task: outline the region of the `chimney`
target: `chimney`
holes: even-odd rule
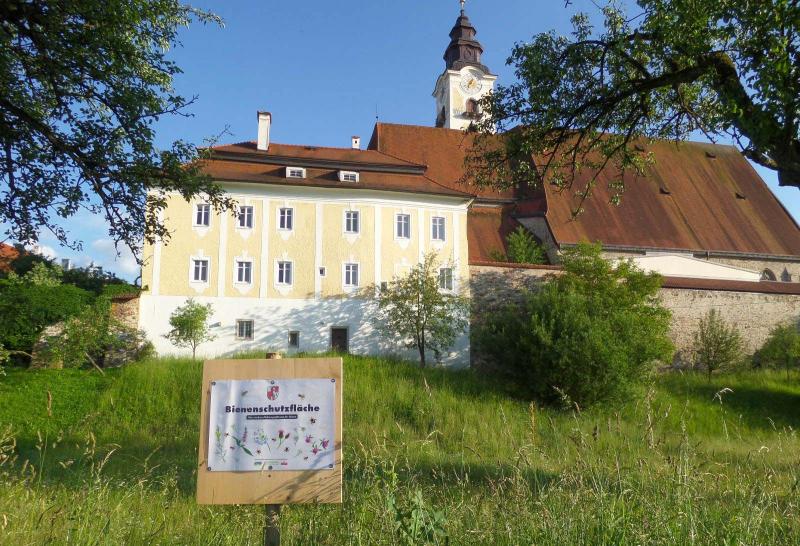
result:
[[[258,126],[257,149],[262,151],[266,151],[269,149],[270,137],[271,115],[269,112],[258,111]]]
[[[360,144],[361,140],[359,136],[352,136],[351,139],[351,145],[352,149],[360,149]]]

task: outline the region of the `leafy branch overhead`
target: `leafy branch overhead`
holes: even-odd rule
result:
[[[194,101],[176,94],[172,79],[182,71],[166,57],[170,48],[178,44],[177,30],[193,21],[221,23],[216,16],[172,0],[153,2],[142,0],[74,0],[62,3],[40,0],[11,0],[0,3],[0,221],[6,225],[6,236],[24,243],[36,242],[43,230],[52,232],[63,244],[78,248],[81,242],[72,240],[58,222],[83,210],[102,215],[110,226],[109,235],[138,253],[141,242],[169,236],[159,216],[171,191],[188,198],[202,194],[219,210],[231,206],[229,199],[200,171],[204,154],[193,145],[179,140],[164,150],[156,148],[154,124],[163,116],[186,116],[186,108]]]
[[[630,18],[616,1],[602,8],[602,29],[595,28],[586,14],[574,15],[572,35],[562,37],[552,32],[537,34],[530,42],[517,44],[507,62],[514,67],[518,82],[498,90],[481,101],[484,115],[475,128],[480,132],[468,159],[476,184],[504,188],[545,181],[570,190],[577,179],[581,181],[576,191],[580,203],[589,196],[601,169],[612,167],[618,174],[611,183],[612,200],[616,202],[624,189],[623,176],[626,171],[642,172],[652,159],[644,150],[647,139],[685,140],[699,131],[712,140],[733,140],[747,158],[777,172],[781,186],[800,186],[800,0],[637,0],[638,12]],[[492,134],[496,128],[504,135],[501,140]]]

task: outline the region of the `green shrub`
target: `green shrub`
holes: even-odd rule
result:
[[[694,334],[693,350],[694,354],[694,364],[696,368],[705,370],[710,378],[711,374],[717,370],[729,369],[734,367],[743,360],[742,355],[743,342],[739,331],[732,325],[727,324],[716,309],[712,309],[705,317],[701,319],[697,330]]]
[[[42,331],[47,326],[79,314],[93,299],[91,293],[71,285],[34,284],[12,279],[0,280],[0,345],[12,351],[23,351],[29,354]]]
[[[538,243],[533,235],[526,229],[522,226],[518,226],[516,230],[509,234],[506,239],[508,261],[516,263],[527,264],[543,264],[547,263],[547,257],[545,249]]]
[[[630,262],[612,263],[602,258],[599,245],[582,244],[563,253],[564,273],[548,281],[540,290],[526,294],[524,304],[508,306],[488,315],[482,325],[476,329],[475,340],[477,350],[491,359],[521,393],[547,403],[564,400],[584,406],[603,401],[621,399],[631,394],[650,370],[654,361],[670,361],[674,349],[668,335],[670,312],[660,304],[657,296],[661,281],[659,276],[642,272]]]
[[[773,329],[762,347],[758,350],[754,356],[754,365],[758,367],[782,369],[786,369],[787,379],[791,369],[797,368],[800,361],[800,333],[795,325],[782,325]]]

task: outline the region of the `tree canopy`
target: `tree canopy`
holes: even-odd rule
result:
[[[596,28],[584,12],[573,15],[571,36],[561,36],[552,31],[536,35],[530,42],[516,44],[507,63],[515,68],[517,81],[481,101],[484,115],[477,128],[484,138],[479,137],[468,159],[476,184],[503,188],[546,181],[570,189],[578,172],[589,168],[595,173],[608,166],[618,169],[619,176],[611,183],[615,202],[624,189],[622,174],[631,169],[641,172],[652,159],[642,150],[641,139],[682,140],[701,132],[713,141],[721,139],[733,141],[749,159],[777,172],[781,186],[800,186],[800,0],[636,0],[637,10],[629,15],[620,3],[612,0],[602,8],[602,28]],[[596,173],[578,193],[585,199],[596,181]],[[506,136],[500,146],[491,135],[497,129]]]
[[[83,209],[106,218],[114,241],[127,244],[136,256],[142,241],[169,236],[158,214],[165,208],[167,192],[177,192],[188,198],[202,193],[219,210],[232,204],[201,170],[203,154],[195,145],[180,140],[165,149],[156,148],[154,123],[163,116],[183,114],[194,99],[181,97],[173,88],[173,79],[181,69],[167,57],[170,48],[178,45],[177,30],[193,21],[219,23],[218,17],[174,0],[8,0],[0,4],[0,221],[6,224],[6,235],[23,243],[35,242],[43,230],[52,232],[62,244],[76,248],[81,242],[73,240],[58,223]]]

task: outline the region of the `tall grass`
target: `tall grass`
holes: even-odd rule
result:
[[[643,399],[617,408],[586,412],[545,410],[507,396],[499,385],[468,371],[419,370],[411,365],[383,359],[349,357],[345,358],[345,503],[341,506],[289,506],[282,513],[285,544],[795,544],[800,542],[799,452],[800,387],[777,373],[764,372],[714,377],[675,374],[657,378]],[[201,364],[183,359],[148,360],[101,376],[95,372],[12,371],[0,383],[0,430],[11,429],[0,436],[0,544],[260,544],[263,512],[260,507],[197,507],[194,498]]]

